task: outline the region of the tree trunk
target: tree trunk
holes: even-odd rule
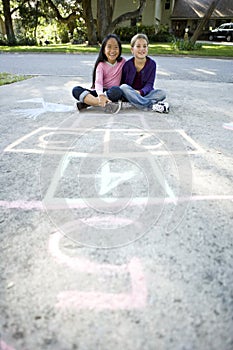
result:
[[[35,14],[36,18],[35,21],[34,34],[34,38],[36,42],[37,34],[38,20],[38,13],[39,1],[36,1],[36,6],[35,11],[36,9]]]
[[[98,40],[101,41],[102,41],[104,37],[108,34],[107,32],[108,24],[112,22],[112,18],[111,13],[109,10],[110,2],[113,2],[110,0],[97,0],[97,32]]]
[[[98,38],[101,42],[105,36],[110,33],[113,33],[116,27],[116,25],[121,23],[121,22],[135,18],[141,15],[144,9],[146,4],[146,0],[140,0],[138,8],[135,10],[124,13],[113,20],[113,16],[115,5],[115,0],[97,0],[97,32]]]
[[[115,29],[117,25],[127,20],[133,19],[138,17],[141,16],[146,5],[146,1],[148,0],[140,0],[138,8],[136,10],[127,12],[122,14],[113,20],[114,21],[109,22],[107,30],[109,33],[114,32]]]
[[[96,27],[95,25],[92,11],[91,0],[85,0],[83,1],[82,2],[83,10],[83,14],[85,21],[87,29],[87,33],[88,43],[90,45],[96,45],[97,43]]]
[[[110,34],[112,31],[111,25],[112,23],[113,16],[115,5],[115,0],[97,0],[97,31],[99,40],[102,41],[106,35]]]
[[[15,35],[14,33],[12,21],[10,7],[10,0],[2,0],[3,6],[3,10],[5,22],[5,27],[6,31],[7,39],[9,45],[15,45],[16,43]]]
[[[203,30],[203,28],[209,20],[212,14],[220,0],[215,0],[213,1],[212,1],[208,9],[207,10],[206,14],[204,16],[201,20],[195,31],[190,40],[191,43],[194,44],[202,32]]]

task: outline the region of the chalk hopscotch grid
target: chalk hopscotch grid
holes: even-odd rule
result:
[[[48,206],[56,205],[63,207],[64,203],[69,204],[70,207],[75,206],[81,207],[85,206],[81,198],[63,198],[54,196],[59,185],[59,182],[63,175],[71,159],[75,157],[86,157],[90,152],[81,152],[73,151],[68,147],[64,146],[65,142],[59,141],[55,141],[49,146],[45,138],[52,134],[53,135],[65,134],[76,135],[79,137],[88,132],[95,133],[100,133],[103,138],[103,143],[104,147],[103,152],[92,154],[92,157],[99,158],[103,158],[105,154],[109,154],[109,142],[111,138],[111,133],[123,133],[127,136],[134,136],[145,135],[141,138],[137,138],[136,142],[146,151],[138,152],[111,152],[111,157],[124,157],[131,158],[145,157],[149,150],[150,155],[161,155],[165,156],[170,155],[171,150],[167,151],[158,148],[163,144],[156,139],[157,145],[142,145],[143,139],[150,138],[153,134],[160,135],[165,132],[168,135],[176,133],[180,135],[195,150],[176,151],[172,150],[172,154],[191,154],[204,153],[204,150],[190,137],[182,129],[168,130],[152,129],[148,132],[143,129],[133,128],[112,129],[95,127],[94,129],[80,128],[76,129],[72,128],[65,128],[57,130],[57,128],[45,127],[40,127],[20,138],[6,147],[4,151],[7,152],[22,152],[29,153],[62,155],[66,154],[66,160],[56,169],[44,199]],[[158,167],[154,168],[155,164],[152,168],[157,179],[165,191],[170,202],[176,203],[176,197],[174,193],[161,172]],[[23,148],[22,144],[29,141],[35,137],[36,135],[38,144],[33,148]],[[144,202],[145,198],[134,198],[138,204]],[[92,198],[92,202],[96,199]],[[158,202],[157,198],[154,202]]]
[[[110,151],[109,146],[111,138],[111,133],[118,132],[122,132],[137,136],[139,132],[138,129],[108,129],[96,128],[90,131],[101,132],[103,148],[103,152],[101,154],[93,153],[90,156],[88,152],[81,153],[79,152],[73,152],[67,149],[66,154],[63,149],[62,154],[65,154],[65,157],[57,166],[50,183],[44,198],[44,203],[49,207],[55,204],[62,207],[66,203],[70,207],[77,205],[81,207],[85,206],[82,198],[71,198],[57,197],[56,192],[59,187],[59,183],[69,165],[70,161],[74,158],[84,154],[89,156],[90,159],[93,158],[114,156],[131,158],[131,159],[140,157],[147,158],[153,171],[155,177],[160,184],[167,196],[172,200],[173,204],[177,204],[177,199],[172,189],[169,185],[162,172],[155,162],[151,162],[151,150],[149,153],[150,157],[148,159],[148,150],[151,146],[147,146],[145,151],[141,152],[126,152],[122,153],[116,152],[115,153]],[[137,197],[133,199],[134,205],[147,201],[147,197]],[[157,145],[152,145],[152,148],[156,148],[163,144],[156,139]],[[168,151],[156,151],[156,155],[159,154],[167,155]],[[93,177],[93,174],[79,174],[80,177]],[[143,137],[151,137],[153,134],[153,130]],[[96,198],[89,198],[93,203],[99,200]],[[63,129],[66,134],[71,129]],[[118,204],[126,199],[118,199]],[[137,139],[139,144],[141,143],[141,139]],[[185,133],[184,137],[189,140]],[[101,181],[104,182],[104,180],[101,176]],[[61,129],[58,133],[62,133]]]
[[[55,135],[64,133],[64,134],[68,134],[80,136],[87,132],[98,133],[102,133],[108,131],[110,137],[111,133],[125,133],[125,135],[135,135],[135,136],[141,132],[145,132],[145,130],[135,129],[112,129],[96,128],[89,130],[85,128],[72,129],[70,128],[59,129],[59,131],[55,128],[41,127],[27,134],[13,142],[4,149],[4,152],[13,152],[41,154],[63,154],[67,152],[68,148],[63,147],[60,150],[58,145],[53,149],[49,149],[43,146],[45,142],[44,138],[52,133]],[[169,130],[151,129],[149,133],[151,135],[155,134],[158,135],[163,133],[168,134],[176,133],[187,143],[190,149],[185,149],[181,151],[176,150],[172,150],[172,154],[188,155],[195,154],[200,154],[205,153],[204,149],[193,140],[184,130],[180,129]],[[135,152],[137,154],[132,154],[133,158],[138,157],[144,157],[147,150],[152,155],[170,155],[169,151],[163,150],[159,150],[157,145],[144,145],[145,152]],[[24,148],[22,144],[35,136],[38,136],[38,143],[36,147],[32,148],[28,147]],[[90,152],[80,152],[69,150],[69,154],[75,157],[85,157]],[[126,155],[126,153],[117,152],[113,152],[111,156],[116,156],[120,157]],[[95,153],[95,157],[103,157],[103,153]],[[130,153],[126,156],[131,157]],[[44,135],[42,134],[48,132]]]

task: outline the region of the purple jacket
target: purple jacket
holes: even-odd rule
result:
[[[148,94],[151,90],[154,90],[154,85],[156,74],[156,62],[152,59],[149,57],[147,57],[147,63],[141,71],[142,83],[141,89],[140,89],[142,97]],[[127,61],[126,62],[123,67],[122,73],[121,84],[127,84],[131,86],[132,86],[136,73],[136,68],[134,64],[134,57],[133,57]]]

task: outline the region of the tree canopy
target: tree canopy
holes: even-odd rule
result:
[[[45,25],[54,21],[60,29],[64,25],[72,38],[75,30],[80,26],[84,30],[87,38],[88,44],[93,45],[103,40],[106,35],[113,32],[119,24],[127,20],[139,17],[142,13],[146,4],[146,0],[138,0],[136,10],[125,12],[114,18],[114,12],[116,4],[116,0],[42,0],[2,0],[2,7],[1,12],[4,18],[8,45],[13,45],[17,42],[16,38],[14,21],[19,21],[24,31],[24,34],[37,41],[37,29],[38,25]],[[93,8],[97,9],[94,14]],[[95,3],[95,8],[92,4]]]

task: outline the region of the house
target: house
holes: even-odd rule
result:
[[[170,26],[175,36],[179,37],[183,36],[186,28],[188,29],[190,34],[194,32],[201,18],[203,18],[213,0],[202,0],[198,1],[188,0],[176,0],[174,6],[172,13],[170,18],[171,22]],[[205,28],[203,28],[203,33],[207,32],[213,28],[217,27],[221,24],[227,22],[233,22],[233,0],[220,0],[216,8],[212,14],[210,19]]]
[[[142,14],[140,18],[129,21],[125,21],[122,25],[131,26],[136,25],[136,23],[140,21],[144,25],[149,26],[153,26],[157,27],[161,24],[170,26],[170,18],[175,4],[175,0],[147,0],[146,5]],[[138,1],[133,1],[117,0],[115,6],[114,14],[114,18],[118,17],[121,14],[126,12],[135,10],[138,6]]]
[[[133,21],[126,21],[123,25],[135,25],[139,21],[144,25],[159,27],[159,25],[166,25],[175,36],[179,37],[183,37],[186,28],[189,29],[190,34],[192,34],[196,28],[200,20],[205,14],[213,0],[201,0],[197,1],[191,0],[147,0],[145,8],[141,17]],[[207,31],[218,26],[222,23],[233,21],[233,0],[220,0],[218,5],[213,13],[209,22],[204,30]],[[134,10],[138,7],[138,2],[134,1],[117,0],[114,14],[114,18],[125,12]]]

